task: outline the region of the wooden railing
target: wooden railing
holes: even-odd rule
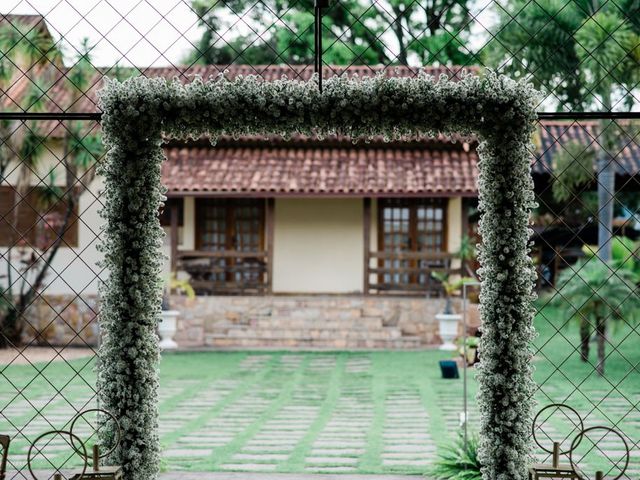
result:
[[[365,293],[419,294],[424,294],[432,296],[440,296],[443,290],[440,282],[432,277],[432,272],[448,272],[453,275],[460,274],[460,268],[452,268],[454,255],[444,252],[392,252],[370,251],[365,262]]]
[[[251,252],[235,251],[177,251],[176,270],[186,272],[190,277],[190,283],[197,294],[263,294],[270,291],[272,275],[268,252],[264,251]]]

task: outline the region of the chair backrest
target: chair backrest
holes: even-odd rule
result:
[[[10,441],[10,437],[6,435],[0,435],[0,446],[2,449],[2,456],[0,462],[0,480],[5,480],[6,470],[8,455]]]

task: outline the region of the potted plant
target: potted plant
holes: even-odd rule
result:
[[[159,345],[162,350],[168,350],[175,349],[179,346],[173,338],[177,330],[177,320],[180,314],[178,310],[172,310],[170,306],[170,296],[173,291],[186,295],[190,299],[195,298],[195,291],[187,280],[181,280],[177,279],[176,274],[172,273],[167,279],[163,290],[162,305],[161,320],[158,326],[158,332],[160,337],[160,341]]]
[[[436,319],[439,323],[439,332],[442,342],[439,350],[454,351],[458,348],[453,342],[458,334],[458,326],[462,316],[454,311],[452,301],[452,297],[459,294],[460,290],[464,283],[474,281],[471,277],[460,277],[459,279],[451,281],[449,272],[432,272],[432,276],[441,283],[445,294],[445,305],[443,311],[436,315]]]
[[[465,342],[466,344],[466,361],[468,366],[474,365],[478,360],[477,354],[479,343],[479,337],[473,336],[465,338],[467,340],[460,340],[458,350],[460,354],[464,359],[465,355]]]

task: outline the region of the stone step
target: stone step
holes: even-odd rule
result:
[[[205,335],[215,335],[220,337],[235,338],[239,338],[256,337],[268,340],[275,338],[300,339],[334,339],[345,338],[357,340],[391,340],[403,338],[402,332],[398,329],[393,327],[387,327],[383,329],[373,330],[329,329],[322,328],[310,329],[268,328],[258,328],[249,326],[235,325],[230,326],[218,327],[211,328]]]
[[[205,336],[206,345],[213,347],[242,348],[261,348],[265,347],[274,348],[297,348],[302,349],[309,348],[332,349],[352,348],[373,349],[417,349],[423,347],[420,337],[404,337],[396,339],[372,340],[374,339],[360,340],[341,338],[320,339],[308,338],[291,338],[277,337],[268,339],[268,343],[263,337],[252,336],[254,337],[231,338],[227,336],[210,334]]]
[[[251,324],[258,328],[272,328],[276,327],[283,328],[310,328],[337,329],[344,329],[346,328],[355,330],[364,329],[370,330],[375,329],[381,329],[383,326],[381,317],[364,317],[337,319],[333,318],[328,319],[322,318],[304,318],[288,317],[263,316],[252,319]]]

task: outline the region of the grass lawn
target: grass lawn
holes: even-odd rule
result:
[[[288,352],[216,352],[164,354],[161,366],[160,423],[164,470],[218,470],[295,472],[422,473],[435,456],[436,449],[456,436],[462,404],[462,380],[441,380],[437,361],[451,355],[434,350],[411,352],[396,351],[304,353]],[[572,326],[557,333],[554,328],[561,320],[556,312],[547,308],[535,321],[540,335],[536,340],[535,376],[540,385],[537,397],[540,403],[567,402],[584,414],[586,425],[616,424],[636,443],[640,438],[640,417],[639,332],[624,327],[615,331],[605,379],[595,376],[592,366],[581,362],[577,350],[577,329]],[[19,468],[26,462],[27,440],[50,428],[65,426],[73,410],[94,404],[92,388],[95,380],[92,359],[33,365],[2,367],[0,432],[20,433],[12,445],[10,460]],[[476,385],[471,371],[469,393],[470,424],[474,429],[478,419],[475,397]],[[545,426],[545,431],[562,436],[569,426],[562,418],[552,418]],[[614,458],[620,447],[609,441],[604,449]],[[47,453],[49,457],[64,446],[59,439]],[[636,447],[632,479],[640,473]],[[595,343],[591,357],[595,360]]]

